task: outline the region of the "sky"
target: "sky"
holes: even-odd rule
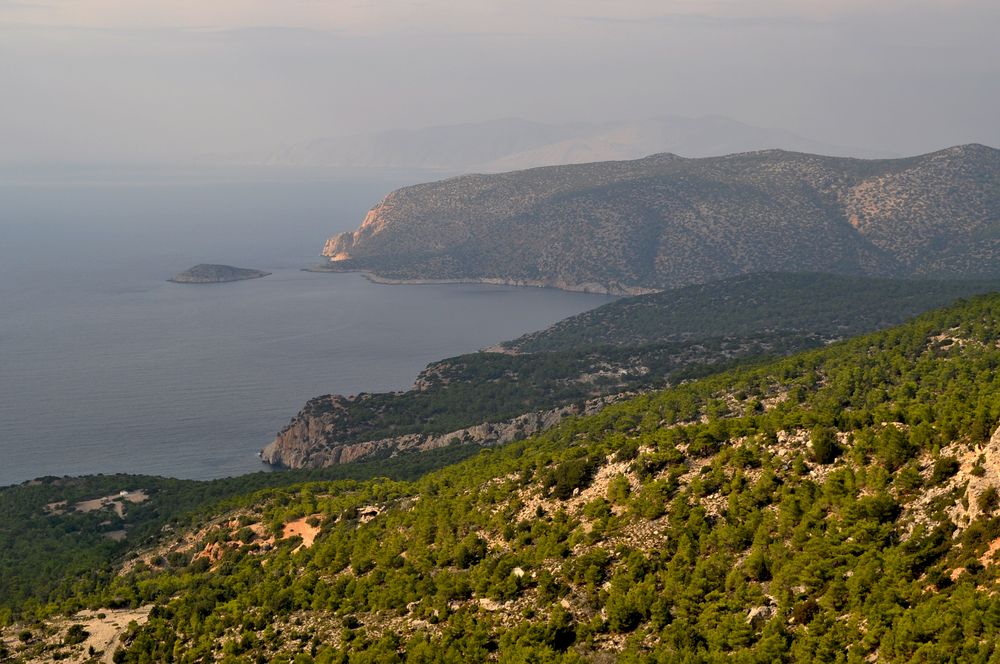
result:
[[[818,141],[911,155],[965,142],[1000,145],[1000,4],[993,0],[341,0],[0,0],[0,164],[15,165],[63,162],[172,161],[270,148],[320,137],[517,117],[554,123],[622,121],[668,115],[724,115],[749,124],[788,130]]]

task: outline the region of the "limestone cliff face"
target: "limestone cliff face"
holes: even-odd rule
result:
[[[329,238],[325,243],[322,255],[330,258],[331,261],[338,261],[350,259],[350,252],[353,247],[354,241],[354,232],[344,232]]]
[[[953,522],[960,527],[966,526],[984,513],[984,509],[980,502],[980,496],[990,489],[1000,487],[1000,428],[996,428],[987,444],[972,449],[958,450],[958,458],[961,463],[959,472],[948,482],[947,487],[953,490],[965,486],[965,501],[958,501],[948,510]]]
[[[323,251],[332,270],[361,270],[385,282],[478,281],[628,294],[676,287],[760,271],[816,271],[875,276],[912,277],[983,277],[1000,275],[1000,150],[971,144],[909,159],[867,160],[833,158],[775,150],[703,159],[658,155],[639,160],[550,167],[492,175],[471,175],[399,189],[370,211],[357,231],[332,237]]]
[[[322,414],[316,414],[315,404],[306,407],[261,453],[262,460],[271,465],[289,468],[319,468],[358,461],[375,454],[395,454],[412,451],[427,451],[456,444],[499,445],[538,433],[554,426],[567,416],[594,413],[608,404],[629,396],[624,394],[587,401],[582,409],[576,404],[549,410],[527,413],[506,421],[483,423],[443,434],[411,434],[343,444],[330,436],[334,420],[346,414],[346,405],[356,397],[330,396],[321,399],[332,399],[345,407]]]
[[[292,468],[321,467],[354,461],[368,453],[359,449],[349,450],[347,446],[338,444],[330,438],[337,420],[348,419],[348,406],[359,397],[345,397],[336,394],[311,399],[307,404],[261,453],[262,460],[271,465]]]
[[[342,261],[352,258],[352,252],[356,244],[362,243],[365,239],[376,235],[383,230],[386,223],[386,219],[390,217],[393,209],[393,201],[396,197],[396,192],[389,194],[385,199],[368,212],[359,229],[354,232],[344,232],[330,238],[325,244],[322,255],[328,257],[332,261]]]

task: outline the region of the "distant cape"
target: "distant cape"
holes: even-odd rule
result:
[[[463,176],[395,190],[369,212],[358,231],[340,234],[326,242],[327,270],[367,272],[373,279],[389,282],[468,281],[556,287],[568,290],[633,294],[700,283],[751,272],[794,272],[811,271],[898,278],[982,278],[1000,276],[1000,151],[974,143],[905,159],[863,160],[770,150],[694,160],[666,153],[641,159],[548,167],[499,174]]]

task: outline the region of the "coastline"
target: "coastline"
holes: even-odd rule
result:
[[[306,272],[329,273],[358,273],[373,283],[385,285],[431,285],[454,284],[479,284],[535,288],[550,288],[567,292],[620,296],[634,296],[660,292],[660,289],[635,287],[625,288],[612,288],[599,284],[571,284],[559,281],[510,279],[494,277],[440,279],[422,278],[406,279],[383,277],[369,270],[355,269],[336,269],[318,265],[301,269]]]
[[[135,293],[121,286],[136,278],[133,264],[108,259],[110,267],[96,266],[77,284],[66,284],[66,271],[53,271],[0,299],[12,308],[29,299],[31,305],[18,308],[18,333],[4,342],[3,373],[11,386],[4,423],[10,439],[32,440],[32,445],[7,445],[0,469],[0,487],[39,477],[123,472],[195,479],[226,477],[265,470],[256,454],[310,398],[321,394],[408,389],[428,363],[526,334],[612,299],[575,296],[556,291],[512,289],[482,297],[468,295],[479,287],[461,286],[414,288],[377,286],[355,275],[295,277],[311,261],[287,257],[289,267],[265,270],[274,274],[255,283],[168,284],[159,264],[146,269]],[[366,334],[369,325],[383,325],[386,333]],[[71,373],[59,369],[70,364],[80,369]],[[410,325],[427,331],[413,336]]]

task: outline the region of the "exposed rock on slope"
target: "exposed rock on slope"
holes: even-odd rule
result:
[[[443,434],[409,434],[355,443],[339,444],[331,437],[334,422],[327,418],[299,414],[261,453],[262,460],[271,465],[295,468],[318,468],[347,463],[382,454],[393,455],[406,452],[433,450],[453,444],[500,445],[545,431],[559,423],[563,418],[571,415],[592,414],[616,398],[608,397],[589,401],[582,410],[578,405],[569,405],[549,410],[523,414],[509,420],[500,422],[486,422]],[[349,401],[354,398],[333,395],[328,399]]]
[[[382,280],[473,280],[631,294],[703,282],[753,271],[816,271],[896,277],[979,277],[1000,275],[1000,151],[982,145],[965,145],[914,158],[872,161],[817,156],[773,150],[697,160],[664,153],[638,160],[551,167],[493,175],[471,175],[396,190],[370,211],[359,230],[330,238],[323,251],[333,271],[363,270]]]
[[[174,283],[193,284],[222,283],[259,278],[267,276],[271,273],[258,270],[215,264],[200,264],[167,280]]]

